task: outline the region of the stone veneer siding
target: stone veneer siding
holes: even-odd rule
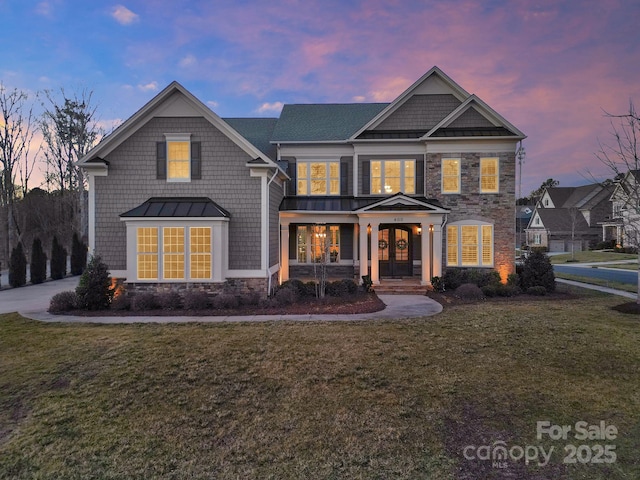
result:
[[[151,197],[208,197],[230,212],[229,233],[229,269],[260,269],[260,229],[261,195],[260,178],[250,177],[249,170],[245,165],[251,158],[233,142],[203,118],[198,117],[153,118],[119,146],[105,158],[110,163],[108,176],[95,178],[96,196],[96,251],[112,270],[124,270],[126,266],[126,228],[119,215],[141,204]],[[192,141],[201,141],[202,169],[202,179],[189,182],[170,182],[156,179],[156,142],[165,141],[164,133],[190,133]]]
[[[194,282],[172,283],[151,283],[133,282],[125,284],[125,290],[127,295],[131,297],[139,293],[147,292],[156,293],[176,292],[183,296],[188,291],[202,291],[212,296],[223,293],[244,294],[255,292],[266,295],[268,286],[268,280],[264,278],[242,279],[234,279],[232,278],[223,283],[206,283]]]
[[[462,220],[479,220],[494,223],[494,267],[505,274],[515,272],[515,152],[493,152],[493,153],[435,154],[427,154],[426,197],[438,199],[444,207],[451,210],[446,223],[451,223]],[[461,158],[461,194],[441,194],[441,158]],[[499,194],[480,193],[480,158],[495,157],[499,158]],[[446,225],[443,234],[443,267],[446,267]]]

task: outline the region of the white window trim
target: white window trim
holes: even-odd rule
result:
[[[191,182],[191,134],[179,133],[165,133],[166,151],[166,181],[170,183],[186,183]],[[169,173],[169,142],[186,142],[189,144],[188,167],[188,178],[170,178]]]
[[[298,159],[296,165],[296,183],[295,187],[297,196],[339,196],[341,189],[341,174],[340,159],[306,159],[302,160]],[[325,192],[317,194],[311,192],[311,163],[322,163],[326,165],[326,176],[327,188]],[[300,193],[298,190],[298,181],[301,179],[298,175],[298,164],[307,164],[307,174],[305,179],[307,183],[307,193]],[[330,167],[333,162],[338,165],[338,192],[334,194],[330,193],[331,185]]]
[[[121,218],[126,223],[127,237],[127,267],[126,274],[127,282],[148,283],[217,283],[225,281],[228,270],[228,218],[202,219],[197,220],[184,218],[178,218],[171,220],[154,218]],[[184,238],[185,246],[185,279],[163,279],[163,240],[162,229],[168,227],[181,227],[186,229]],[[211,253],[212,273],[210,279],[190,279],[190,227],[211,227]],[[158,279],[139,279],[137,269],[137,227],[158,227]]]
[[[371,195],[394,195],[398,193],[402,193],[410,195],[414,195],[416,191],[416,169],[417,161],[413,158],[404,159],[400,158],[390,158],[386,159],[370,159],[370,190]],[[373,162],[381,162],[381,174],[380,178],[382,187],[384,188],[385,182],[385,162],[401,162],[400,173],[401,171],[400,182],[400,192],[389,192],[383,191],[379,193],[373,193],[373,179],[374,179],[372,167]],[[409,193],[406,192],[405,162],[413,162],[413,192]]]
[[[453,226],[457,227],[457,264],[451,264],[447,261],[447,267],[468,268],[493,268],[495,264],[495,226],[493,223],[480,221],[468,220],[447,223],[446,227]],[[479,263],[471,265],[462,265],[462,248],[461,227],[463,226],[474,226],[478,227],[479,236],[478,247],[478,261]],[[492,228],[491,240],[492,250],[492,260],[491,264],[482,264],[483,249],[482,226],[491,226]],[[445,246],[448,248],[448,238]],[[448,259],[448,255],[444,257]]]
[[[290,265],[313,265],[312,257],[313,249],[313,230],[314,224],[301,224],[296,226],[296,231],[295,260],[290,260]],[[338,226],[338,255],[336,261],[330,261],[327,265],[338,265],[342,263],[341,253],[342,255],[342,244],[341,225],[333,223],[331,224],[325,224],[319,225],[326,227],[328,231],[332,227]],[[306,251],[305,260],[301,262],[298,258],[299,245],[297,232],[300,227],[304,227],[306,229],[305,238]],[[350,259],[347,263],[352,261]]]
[[[498,194],[500,191],[500,164],[499,157],[480,157],[479,174],[479,192],[483,194]],[[483,190],[482,185],[482,177],[483,179],[482,170],[482,164],[483,160],[496,160],[496,190]]]
[[[441,160],[440,171],[441,169],[441,193],[444,195],[461,194],[461,181],[462,159],[457,157],[442,157]],[[444,191],[444,170],[443,165],[446,160],[454,160],[458,161],[458,191]]]

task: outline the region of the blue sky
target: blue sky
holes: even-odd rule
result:
[[[640,104],[640,5],[637,0],[565,1],[414,1],[410,0],[314,1],[175,1],[157,0],[113,2],[76,0],[0,0],[0,27],[4,37],[0,51],[0,83],[27,91],[91,89],[103,124],[111,126],[125,119],[174,79],[180,82],[221,116],[277,116],[281,103],[391,101],[432,66],[439,66],[466,90],[479,96],[528,135],[522,193],[527,193],[549,177],[558,178],[564,186],[586,183],[585,171],[609,173],[595,158],[599,140],[609,141],[610,124],[602,112],[623,113],[632,99]]]

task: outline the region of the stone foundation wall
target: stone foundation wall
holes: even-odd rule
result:
[[[175,291],[183,296],[188,291],[202,291],[214,296],[223,293],[230,293],[240,295],[254,292],[258,292],[266,297],[267,295],[268,283],[267,279],[261,278],[237,278],[229,279],[223,283],[199,283],[195,282],[175,283],[146,283],[127,282],[123,284],[127,295],[131,297],[143,292],[162,293]],[[276,285],[277,278],[272,280],[272,285]]]
[[[355,275],[355,270],[353,265],[329,265],[327,268],[327,274],[330,279],[353,279]],[[314,272],[313,265],[291,265],[289,272],[289,278],[295,279],[308,278],[314,278]]]

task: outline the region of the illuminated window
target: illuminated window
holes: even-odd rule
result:
[[[392,194],[400,192],[407,194],[415,194],[415,160],[372,160],[370,164],[371,178],[371,194]]]
[[[468,225],[449,225],[447,228],[447,266],[493,266],[494,249],[493,248],[493,226],[488,224],[473,224]]]
[[[340,164],[335,160],[330,162],[297,162],[297,195],[339,195],[340,191]]]
[[[498,164],[498,158],[480,158],[480,189],[481,193],[499,193]]]
[[[211,279],[211,228],[207,227],[192,227],[190,230],[190,277],[193,279]]]
[[[297,259],[299,263],[305,263],[307,260],[307,226],[297,226]]]
[[[158,228],[154,227],[137,228],[137,275],[139,279],[150,280],[158,280]]]
[[[185,279],[184,266],[185,258],[184,227],[169,227],[163,229],[163,279]]]
[[[442,193],[460,193],[461,177],[460,159],[442,159]]]
[[[340,259],[340,227],[336,225],[327,226],[323,225],[316,225],[312,226],[297,226],[297,257],[298,263],[306,263],[310,262],[321,263],[338,263]],[[309,241],[310,237],[310,249],[308,249]]]
[[[186,181],[190,180],[190,141],[167,141],[167,179],[177,181]]]

